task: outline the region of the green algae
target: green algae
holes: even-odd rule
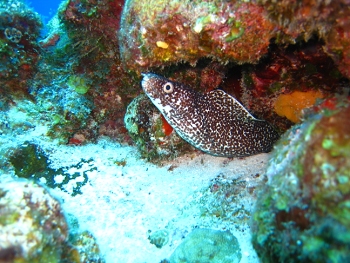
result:
[[[38,146],[34,144],[29,142],[25,142],[20,149],[16,151],[10,156],[9,160],[13,166],[15,170],[16,175],[23,178],[29,178],[35,174],[39,175],[44,174],[49,170],[48,164],[49,165],[48,159],[42,150]]]
[[[87,93],[89,91],[90,87],[87,83],[87,81],[84,77],[73,75],[68,78],[68,82],[67,83],[69,87],[73,89],[73,90],[79,94],[83,95]]]
[[[226,42],[231,42],[239,38],[244,34],[245,30],[241,22],[237,21],[232,21],[232,25],[231,28],[230,33],[225,39]],[[229,24],[231,23],[229,22],[228,22]]]
[[[14,211],[13,210],[11,214],[7,214],[1,213],[0,216],[0,225],[4,226],[5,225],[12,224],[17,221],[19,220],[20,216],[21,216],[19,212]]]
[[[43,183],[51,188],[58,188],[67,193],[66,187],[70,184],[72,184],[71,196],[74,196],[80,194],[82,194],[81,189],[88,181],[88,173],[97,169],[97,168],[91,165],[92,160],[84,160],[71,167],[65,167],[58,169],[52,169],[50,166],[50,160],[42,149],[35,144],[30,142],[25,142],[9,156],[9,160],[13,167],[16,175],[21,178],[32,179]],[[78,170],[87,164],[91,166],[90,169],[79,172],[70,173],[68,169],[74,168]]]

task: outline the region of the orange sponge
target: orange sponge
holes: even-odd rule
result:
[[[305,92],[295,91],[289,94],[281,94],[277,99],[274,106],[275,112],[279,115],[285,117],[295,123],[299,122],[300,120],[302,110],[311,106],[315,104],[317,98],[323,98],[322,92],[318,91],[313,91],[312,90]]]

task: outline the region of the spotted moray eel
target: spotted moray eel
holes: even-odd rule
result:
[[[181,137],[195,147],[207,153],[215,156],[234,157],[239,157],[248,156],[264,152],[268,152],[272,149],[273,143],[279,138],[278,134],[270,124],[266,121],[257,119],[250,114],[236,99],[221,90],[217,89],[205,94],[200,93],[185,85],[177,82],[171,81],[165,78],[152,73],[143,73],[143,78],[141,84],[142,88],[151,101],[160,111],[168,122]]]

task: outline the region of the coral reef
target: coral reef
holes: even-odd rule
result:
[[[52,263],[64,262],[79,263],[103,263],[104,261],[99,254],[99,249],[93,236],[87,232],[79,233],[80,232],[68,233],[68,225],[59,202],[49,195],[45,189],[28,180],[23,179],[19,180],[13,180],[1,181],[0,194],[0,262],[12,262],[35,263],[43,262]]]
[[[194,262],[203,263],[207,262],[216,263],[227,263],[240,262],[241,256],[241,251],[236,237],[232,235],[229,231],[221,231],[209,229],[194,229],[176,249],[169,259],[170,263],[190,263]]]
[[[100,254],[100,250],[96,241],[92,234],[87,231],[81,232],[83,233],[78,233],[70,234],[69,241],[69,246],[67,246],[65,256],[62,261],[64,262],[81,263],[104,263],[105,261]]]
[[[347,77],[349,77],[349,23],[346,18],[350,12],[348,3],[344,0],[339,0],[330,2],[306,0],[296,2],[286,1],[231,1],[227,2],[215,0],[207,1],[171,1],[166,2],[158,1],[146,2],[134,0],[128,0],[125,4],[121,21],[120,36],[121,56],[128,67],[138,72],[142,69],[167,65],[185,61],[195,65],[200,58],[210,57],[221,62],[255,63],[266,54],[271,40],[275,39],[279,45],[294,44],[302,40],[309,41],[315,34],[324,41],[324,48],[339,66],[339,70]]]
[[[324,48],[327,52],[334,60],[339,67],[339,69],[346,77],[350,78],[350,73],[349,69],[350,63],[349,43],[350,30],[348,17],[350,13],[350,9],[348,1],[344,0],[328,1],[313,0],[291,1],[284,0],[282,1],[261,0],[257,1],[262,4],[267,11],[270,18],[279,29],[277,32],[276,37],[279,43],[295,43],[302,38],[307,41],[311,38],[313,34],[317,34],[325,43]]]
[[[349,204],[348,197],[350,193],[350,167],[348,161],[350,157],[350,105],[348,99],[340,98],[338,99],[328,99],[314,109],[318,112],[309,113],[305,121],[286,132],[277,145],[272,155],[266,174],[268,178],[268,182],[258,196],[258,200],[252,222],[253,244],[263,263],[264,262],[345,262],[350,260],[350,245]]]
[[[171,159],[184,152],[188,152],[194,148],[184,141],[174,132],[168,134],[168,130],[167,124],[163,125],[165,121],[161,114],[147,97],[146,95],[140,95],[133,100],[128,106],[124,121],[126,129],[128,130],[130,136],[134,141],[143,157],[153,162],[158,162],[165,159]]]
[[[327,97],[339,91],[344,79],[335,65],[341,65],[345,52],[337,59],[333,57],[335,53],[328,50],[326,34],[315,37],[313,33],[330,30],[329,26],[338,12],[341,1],[333,4],[329,15],[325,14],[321,23],[305,30],[296,25],[307,25],[299,19],[294,21],[294,29],[290,30],[274,16],[274,9],[289,10],[269,2],[242,2],[200,1],[182,2],[172,1],[166,4],[160,1],[145,2],[132,0],[126,2],[124,6],[122,1],[109,1],[73,0],[62,3],[56,17],[49,23],[50,33],[40,43],[42,51],[39,66],[31,92],[40,105],[44,105],[43,119],[50,121],[50,135],[65,143],[79,145],[96,140],[100,136],[108,136],[121,142],[132,143],[123,122],[127,105],[140,93],[139,74],[143,70],[152,71],[190,85],[204,92],[208,92],[220,86],[228,93],[239,99],[253,114],[274,124],[283,132],[294,123],[275,113],[274,102],[279,95],[291,93],[296,90],[304,92],[319,90]],[[167,136],[171,136],[173,130],[163,121],[164,131]],[[295,9],[301,8],[308,1],[302,1]],[[286,48],[283,44],[297,43]],[[239,66],[235,63],[249,63]],[[311,21],[308,15],[305,21]],[[299,40],[304,38],[308,43]]]
[[[62,255],[63,249],[68,236],[67,229],[67,225],[59,203],[54,199],[41,187],[29,181],[21,181],[13,182],[2,182],[0,189],[0,225],[1,229],[0,234],[0,244],[1,258],[7,259],[7,262],[59,262]]]
[[[88,92],[92,85],[90,77],[82,73],[73,74],[72,70],[72,66],[77,59],[72,48],[72,43],[67,34],[60,20],[55,16],[49,23],[48,27],[50,31],[49,35],[40,42],[41,56],[38,65],[37,71],[31,83],[30,93],[39,107],[40,111],[36,118],[39,119],[49,127],[48,136],[56,138],[62,143],[66,143],[77,131],[89,128],[91,132],[86,134],[87,139],[91,138],[90,134],[97,130],[97,125],[89,120],[91,113],[94,107],[93,103],[93,99]]]
[[[39,105],[43,106],[42,118],[50,124],[49,136],[60,139],[60,142],[78,145],[96,140],[99,135],[107,135],[116,140],[127,141],[129,138],[123,124],[123,119],[127,105],[137,94],[139,90],[137,75],[128,74],[121,65],[116,32],[118,30],[122,5],[122,1],[87,1],[65,1],[61,3],[58,12],[48,24],[49,31],[47,36],[39,42],[41,54],[37,72],[33,81],[30,93],[35,99]]]
[[[139,78],[134,74],[128,74],[121,64],[117,34],[119,27],[120,16],[123,4],[123,1],[73,1],[73,0],[61,5],[59,9],[57,19],[61,25],[62,31],[61,37],[66,39],[66,44],[60,47],[60,39],[53,51],[58,59],[65,59],[71,62],[71,66],[69,80],[68,84],[72,86],[76,92],[93,102],[93,107],[90,107],[91,111],[85,118],[87,119],[86,124],[79,129],[74,129],[70,134],[70,142],[76,142],[75,135],[84,136],[84,141],[93,141],[100,135],[107,135],[114,139],[122,141],[128,140],[127,134],[123,124],[123,119],[127,104],[138,94],[139,90],[138,82]],[[53,39],[55,39],[55,34],[51,34]]]
[[[28,96],[28,91],[31,79],[35,73],[37,68],[37,64],[40,56],[40,49],[37,41],[42,27],[42,23],[38,14],[30,9],[22,1],[6,0],[0,2],[0,87],[0,99],[9,103],[16,97]]]
[[[12,58],[11,63],[4,61],[6,77],[1,79],[4,83],[1,95],[11,97],[19,91],[23,94],[30,93],[39,105],[45,106],[41,116],[50,122],[50,135],[59,139],[63,142],[78,145],[95,140],[99,136],[108,136],[119,141],[130,142],[123,122],[126,106],[140,92],[138,73],[142,70],[150,70],[171,77],[207,92],[221,84],[230,94],[236,95],[252,113],[271,122],[283,132],[293,124],[286,119],[275,114],[274,101],[279,95],[299,90],[305,92],[312,90],[320,90],[327,96],[337,91],[343,79],[338,70],[348,77],[347,47],[348,32],[346,19],[349,9],[342,0],[327,3],[303,1],[296,3],[267,1],[249,2],[194,1],[184,2],[171,1],[167,4],[160,1],[145,3],[133,0],[127,1],[123,7],[123,1],[76,1],[62,2],[57,15],[49,22],[50,33],[38,45],[37,40],[42,25],[37,14],[30,10],[21,2],[6,1],[1,7],[2,46],[3,59]],[[302,47],[284,48],[284,44],[296,43]],[[228,62],[249,63],[239,67],[235,64],[224,64]],[[185,64],[177,62],[187,62],[197,67],[192,68]],[[172,134],[169,125],[165,134]],[[302,43],[301,39],[308,41],[306,45]]]
[[[321,44],[315,39],[311,39],[307,42],[303,42],[283,48],[275,44],[270,45],[269,55],[253,66],[249,65],[240,69],[233,68],[240,71],[225,81],[223,88],[240,100],[251,112],[259,117],[267,120],[284,132],[299,118],[301,110],[314,104],[316,98],[325,97],[331,97],[335,94],[345,94],[348,92],[345,87],[349,86],[349,82],[339,71],[330,57],[324,52]],[[292,94],[308,94],[311,99],[309,103],[305,101],[298,106],[295,104],[283,108],[283,98]],[[283,116],[291,116],[292,120]],[[284,100],[287,104],[292,102]],[[228,74],[233,74],[231,69]],[[289,114],[292,109],[293,115]]]
[[[141,95],[140,72],[153,72],[193,87],[196,91],[207,93],[219,87],[239,100],[254,116],[268,121],[278,128],[281,133],[293,126],[281,139],[272,155],[267,174],[268,181],[260,194],[252,222],[253,243],[263,262],[350,262],[350,209],[350,169],[348,161],[350,157],[350,108],[348,100],[338,96],[349,96],[350,60],[350,6],[348,0],[323,1],[319,0],[282,1],[268,0],[245,1],[195,0],[186,1],[94,0],[67,0],[62,2],[56,15],[48,24],[49,33],[40,40],[43,26],[39,15],[28,7],[23,0],[2,0],[0,6],[0,135],[11,135],[14,141],[1,156],[0,163],[3,170],[10,171],[13,181],[5,181],[0,174],[0,262],[103,263],[95,238],[88,232],[79,233],[75,224],[68,224],[58,201],[48,195],[53,188],[73,197],[82,193],[81,188],[87,185],[89,172],[99,169],[92,160],[81,159],[71,166],[55,168],[47,150],[37,146],[37,138],[26,141],[29,133],[44,137],[48,136],[77,149],[82,144],[96,141],[100,136],[106,136],[123,143],[135,142],[143,158],[156,163],[196,150],[180,138],[146,96]],[[198,196],[200,214],[229,224],[246,225],[251,213],[249,202],[243,207],[237,205],[239,195],[255,195],[255,186],[247,180],[227,180],[218,176]],[[229,262],[239,262],[241,255],[237,240],[231,233],[198,228],[185,239],[170,258],[161,262],[226,262],[224,257],[230,257]],[[149,233],[149,242],[159,248],[168,249],[169,234],[165,229]],[[119,157],[112,162],[121,169],[128,168],[127,159]],[[68,225],[74,227],[77,232],[68,232]],[[48,190],[35,184],[45,185]]]
[[[266,52],[270,41],[274,33],[274,26],[268,19],[263,7],[249,2],[233,1],[229,2],[212,0],[203,2],[199,1],[155,1],[147,2],[135,0],[128,0],[125,4],[121,21],[120,36],[121,55],[128,68],[138,71],[143,68],[168,65],[184,61],[194,64],[201,58],[209,56],[224,63],[229,61],[248,62],[254,63]]]
[[[299,121],[304,109],[313,105],[317,98],[325,98],[332,97],[336,94],[347,94],[348,80],[341,75],[331,58],[325,53],[317,40],[311,39],[308,43],[302,42],[295,45],[291,45],[287,48],[282,48],[275,44],[271,45],[268,56],[255,65],[249,64],[240,66],[229,64],[224,66],[209,60],[201,60],[195,68],[184,65],[175,72],[169,71],[170,79],[188,84],[197,91],[205,93],[219,87],[236,98],[257,118],[265,119],[272,123],[282,132],[291,127],[295,122]],[[300,103],[300,96],[296,96],[299,103],[293,103],[289,98],[298,95],[307,94],[309,98]],[[147,119],[153,119],[153,111],[145,112]],[[137,141],[138,134],[133,134],[132,138]],[[151,141],[147,138],[143,138],[144,144]],[[172,134],[170,128],[166,135]]]
[[[88,127],[92,130],[94,126],[89,120],[93,106],[92,98],[85,94],[89,86],[84,86],[87,81],[86,79],[82,80],[81,77],[73,76],[68,79],[68,83],[66,83],[62,80],[53,81],[53,83],[46,86],[43,86],[35,93],[37,104],[39,104],[42,110],[41,114],[42,118],[48,121],[49,130],[48,135],[52,137],[57,138],[63,143],[66,143],[69,137],[73,137],[73,134],[80,130]],[[80,85],[76,82],[80,79]]]

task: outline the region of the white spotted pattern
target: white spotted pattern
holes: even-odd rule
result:
[[[146,94],[161,112],[169,123],[182,138],[197,148],[207,153],[217,156],[237,157],[242,156],[247,156],[270,151],[274,142],[278,139],[278,134],[268,122],[254,118],[236,99],[221,90],[215,90],[205,94],[198,93],[189,87],[177,82],[172,82],[165,78],[151,73],[143,74],[142,87]],[[163,92],[163,85],[170,81],[174,87],[172,94]]]

